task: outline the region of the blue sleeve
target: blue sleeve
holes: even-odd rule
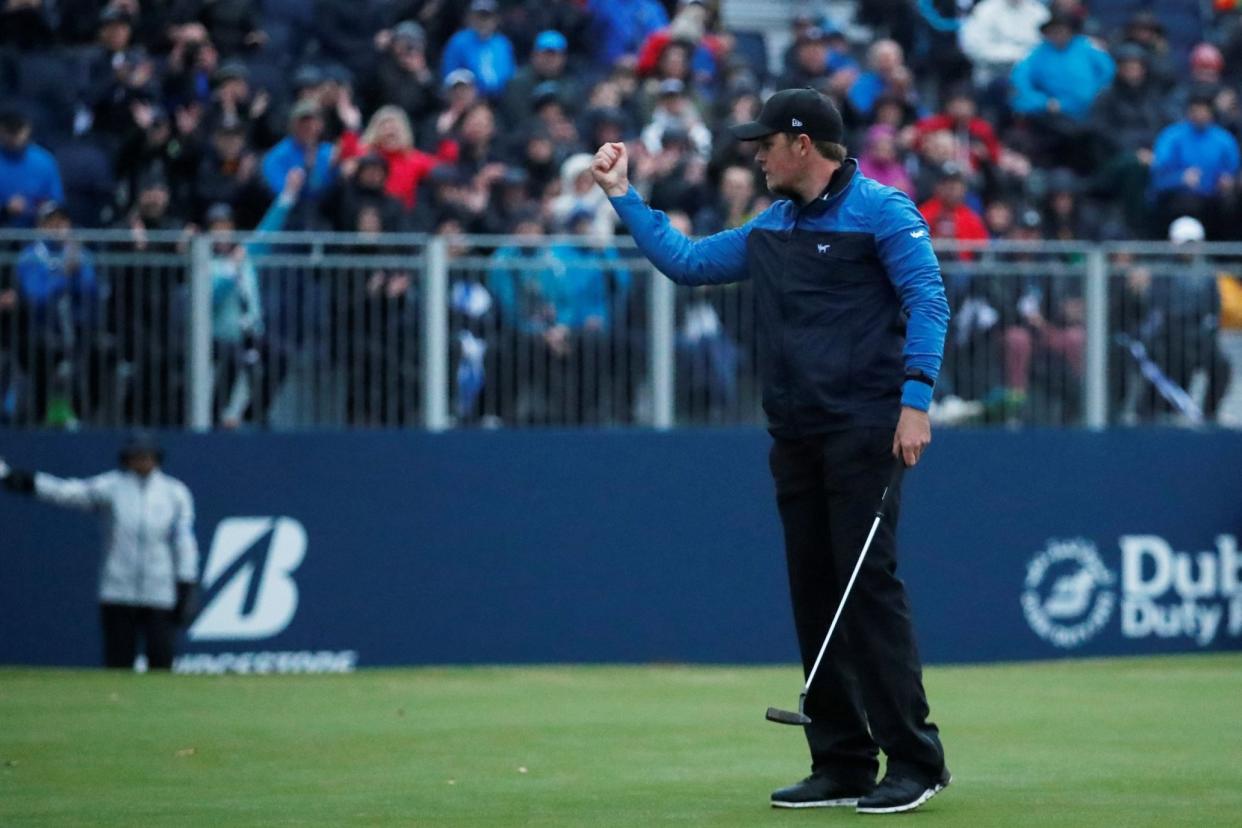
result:
[[[1097,78],[1096,94],[1104,90],[1111,84],[1115,74],[1115,62],[1108,53],[1100,49],[1092,47],[1094,62]]]
[[[1153,158],[1151,171],[1152,179],[1152,185],[1155,191],[1160,192],[1178,188],[1181,184],[1182,166],[1178,160],[1176,137],[1176,125],[1164,129],[1157,137],[1153,150]]]
[[[694,242],[672,228],[665,213],[651,209],[632,187],[622,196],[610,197],[610,201],[629,230],[641,252],[667,277],[678,284],[689,285],[719,284],[746,280],[748,276],[746,265],[746,239],[754,219],[742,227],[724,231]]]
[[[450,72],[460,68],[470,68],[464,54],[462,32],[458,32],[451,37],[445,47],[441,64],[441,81],[445,79]]]
[[[904,193],[894,192],[888,195],[880,206],[880,226],[876,235],[880,258],[908,316],[904,352],[906,371],[921,371],[934,381],[940,370],[949,317],[949,309],[938,260],[933,248],[928,225],[913,203]],[[926,411],[931,403],[932,387],[916,380],[908,380],[903,384],[902,405]]]
[[[76,276],[76,283],[78,292],[83,295],[92,299],[98,297],[99,289],[92,255],[86,249],[79,249],[79,259],[78,270]]]
[[[288,154],[286,150],[287,144],[283,141],[275,146],[262,158],[262,172],[264,180],[271,192],[278,194],[282,191],[286,175],[293,165],[289,161]]]
[[[293,204],[282,195],[277,195],[256,227],[254,238],[245,245],[247,256],[254,257],[265,255],[271,247],[271,242],[263,238],[264,234],[278,232],[283,228]]]
[[[44,305],[51,293],[52,280],[48,278],[47,270],[37,255],[28,251],[18,259],[17,269],[18,283],[21,295],[25,301],[35,306]]]
[[[59,203],[64,203],[65,198],[62,180],[55,158],[50,153],[47,157],[47,197]]]
[[[1232,175],[1237,175],[1239,168],[1239,147],[1237,141],[1226,131],[1222,130],[1222,138],[1224,145],[1224,171]]]
[[[1016,112],[1025,113],[1041,112],[1047,108],[1048,96],[1035,88],[1033,81],[1033,62],[1037,52],[1030,55],[1015,65],[1011,73],[1011,83],[1014,91],[1012,107]]]

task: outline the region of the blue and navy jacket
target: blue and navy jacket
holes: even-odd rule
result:
[[[633,189],[611,200],[642,252],[670,279],[684,285],[718,284],[754,278],[764,405],[773,435],[795,437],[852,427],[896,425],[901,405],[927,410],[941,363],[949,313],[938,262],[923,218],[907,195],[859,174],[855,159],[847,159],[818,199],[802,206],[782,199],[744,225],[693,242],[671,227],[665,215],[648,207]]]

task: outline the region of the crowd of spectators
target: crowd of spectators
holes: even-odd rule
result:
[[[907,192],[921,206],[936,239],[1164,239],[1173,220],[1192,216],[1211,240],[1239,239],[1239,139],[1242,135],[1242,16],[1229,0],[1211,5],[1068,0],[878,0],[858,4],[848,27],[807,3],[791,7],[789,50],[773,62],[761,36],[732,29],[713,0],[0,0],[0,228],[40,228],[48,234],[20,254],[57,276],[44,284],[19,267],[0,271],[0,339],[15,326],[4,317],[24,303],[23,333],[53,322],[38,309],[59,295],[71,296],[80,317],[125,291],[99,291],[88,250],[65,240],[70,227],[128,229],[136,243],[152,231],[247,230],[259,227],[357,233],[572,234],[582,243],[550,248],[556,268],[511,262],[535,254],[519,244],[496,251],[493,271],[475,277],[467,295],[488,294],[487,315],[580,381],[599,360],[601,334],[635,306],[628,270],[605,262],[596,243],[618,232],[613,211],[589,175],[589,155],[602,141],[625,140],[632,150],[631,178],[651,203],[701,235],[741,225],[769,203],[746,146],[729,136],[728,125],[754,117],[767,91],[790,86],[813,86],[833,98],[845,116],[848,145],[864,173]],[[988,306],[1006,320],[988,346],[1001,349],[1006,406],[1025,395],[1032,353],[1052,354],[1069,377],[1081,372],[1081,295],[1027,286],[998,299],[961,280],[949,283],[955,308]],[[267,313],[251,249],[218,247],[220,294],[216,298],[217,419],[228,424],[262,417],[262,405],[235,380],[257,356],[245,343],[262,338]],[[679,357],[714,401],[731,400],[746,345],[721,334],[720,311],[697,296],[682,311]],[[499,356],[477,329],[463,323],[458,340],[460,416],[480,416],[487,395],[474,390]],[[384,271],[366,295],[405,302],[409,275]],[[135,352],[133,332],[113,331],[111,349]],[[41,413],[54,377],[35,380]],[[360,422],[384,421],[363,410]]]

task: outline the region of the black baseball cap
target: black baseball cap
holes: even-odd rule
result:
[[[732,135],[741,140],[754,140],[777,133],[807,134],[812,139],[839,143],[843,140],[844,128],[841,114],[829,98],[811,88],[782,90],[773,94],[764,104],[757,120],[731,127]]]

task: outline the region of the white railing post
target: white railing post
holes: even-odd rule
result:
[[[430,431],[443,431],[450,427],[449,407],[450,393],[449,381],[448,312],[448,245],[444,237],[432,237],[425,248],[422,299],[422,355],[424,427]]]
[[[656,270],[652,268],[649,295],[649,374],[651,380],[652,408],[652,424],[655,428],[664,430],[671,429],[675,423],[675,354],[674,350],[676,289],[673,283]]]
[[[194,431],[209,431],[212,424],[212,397],[213,393],[211,315],[211,241],[207,234],[199,234],[192,240],[189,280],[190,289],[186,355],[187,401],[187,426]]]
[[[1085,426],[1097,430],[1105,428],[1108,422],[1108,269],[1105,249],[1095,245],[1088,254],[1084,293],[1086,322],[1085,365],[1084,379],[1085,387]]]

